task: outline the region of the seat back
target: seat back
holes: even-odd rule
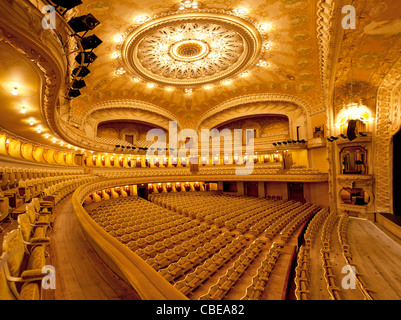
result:
[[[22,238],[25,242],[29,242],[31,237],[32,231],[32,226],[31,226],[28,214],[24,213],[25,214],[20,214],[18,217],[18,222],[19,228],[21,232]]]
[[[9,199],[7,196],[6,198],[2,192],[0,192],[0,221],[2,221],[7,218],[10,212]]]

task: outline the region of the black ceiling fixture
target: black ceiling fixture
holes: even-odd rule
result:
[[[102,42],[96,35],[92,35],[82,38],[81,43],[83,50],[92,50],[98,47]]]
[[[70,98],[74,98],[77,97],[81,95],[81,93],[79,89],[71,89],[68,91],[68,95]]]
[[[63,16],[68,10],[69,10],[83,3],[82,2],[81,0],[52,0],[52,1],[56,6],[56,7]],[[59,7],[61,7],[65,10],[60,10]]]
[[[68,23],[69,25],[75,33],[85,32],[85,33],[97,27],[100,23],[93,15],[89,13],[89,14],[77,17],[72,18]]]
[[[90,73],[90,71],[87,67],[83,66],[80,66],[82,67],[78,67],[74,69],[72,73],[74,76],[82,78],[86,76]]]
[[[80,89],[85,87],[86,85],[85,81],[83,80],[74,80],[74,81],[71,86],[74,89]]]
[[[79,64],[88,64],[92,63],[97,59],[97,55],[91,51],[87,52],[84,52],[77,55],[75,59]]]

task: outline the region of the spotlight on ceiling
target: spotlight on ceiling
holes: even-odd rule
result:
[[[92,63],[97,59],[97,55],[95,53],[91,52],[84,52],[82,58],[82,54],[78,54],[75,59],[78,62],[76,63],[82,64],[80,63],[88,64]]]
[[[77,17],[72,18],[68,23],[75,33],[84,32],[86,32],[92,30],[101,23],[90,13],[89,14]]]
[[[74,80],[74,81],[71,86],[74,89],[80,89],[85,87],[86,85],[85,81],[83,80]]]
[[[81,43],[82,46],[84,50],[91,50],[97,48],[102,42],[96,35],[92,35],[87,37],[82,38]]]
[[[52,0],[53,3],[57,5],[55,6],[59,6],[66,9],[67,10],[69,10],[83,3],[82,2],[81,0]]]
[[[72,73],[74,76],[81,77],[81,78],[87,76],[90,72],[90,70],[86,67],[84,66],[80,66],[82,67],[78,67],[73,70]]]
[[[70,89],[68,92],[68,96],[71,98],[75,98],[81,95],[81,92],[77,89]]]

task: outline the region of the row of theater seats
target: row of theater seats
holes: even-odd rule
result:
[[[281,244],[274,242],[271,247],[258,269],[256,275],[252,279],[252,283],[248,286],[246,290],[246,294],[240,300],[259,300],[265,290],[266,285],[283,248]]]
[[[25,181],[44,178],[56,177],[72,175],[78,175],[83,174],[83,170],[65,169],[66,170],[40,169],[21,168],[13,167],[2,167],[0,170],[0,176],[1,190],[5,191],[13,189],[18,187],[21,181]]]
[[[321,257],[323,264],[324,277],[326,282],[328,291],[330,295],[333,300],[341,300],[340,294],[340,290],[336,282],[336,277],[334,273],[334,269],[331,261],[332,247],[333,247],[332,242],[331,235],[334,229],[338,219],[337,213],[334,211],[329,214],[322,227],[321,238],[321,242],[323,247],[321,250]]]
[[[245,233],[265,217],[271,216],[270,224],[278,220],[275,230],[277,234],[281,232],[281,240],[275,243],[265,261],[254,276],[256,282],[260,287],[261,281],[267,282],[265,275],[268,270],[265,265],[271,265],[271,258],[277,259],[279,250],[298,227],[307,221],[319,208],[313,205],[290,201],[260,199],[205,192],[180,194],[176,193],[151,194],[148,201],[136,196],[124,197],[103,202],[86,209],[91,217],[111,235],[130,248],[179,290],[188,296],[194,295],[215,273],[225,266],[227,270],[217,283],[210,287],[208,293],[203,295],[201,299],[223,299],[261,253],[267,240],[265,234],[260,232],[256,236]],[[236,228],[230,229],[236,223],[242,226],[242,232]],[[245,298],[254,299],[257,295],[249,294]],[[245,226],[248,220],[253,222]],[[275,212],[281,212],[276,217]]]
[[[225,227],[230,230],[236,229],[241,232],[245,232],[258,221],[270,214],[276,212],[280,206],[286,207],[300,204],[292,201],[272,200],[249,197],[244,197],[232,196],[224,194],[215,194],[211,193],[207,194],[199,193],[201,194],[158,194],[150,195],[149,200],[164,207],[180,213],[191,218],[206,222],[210,224],[214,224],[219,227]],[[242,208],[247,208],[246,212]]]
[[[311,251],[314,245],[314,241],[316,238],[320,229],[327,218],[329,214],[329,210],[327,208],[323,208],[314,216],[308,225],[304,235],[304,243],[299,249],[297,260],[297,265],[295,271],[295,282],[296,286],[295,293],[297,300],[310,300],[309,291],[310,275],[311,271],[310,258]]]
[[[0,222],[11,217],[10,215],[13,209],[15,209],[20,205],[30,202],[33,198],[50,195],[54,195],[58,199],[59,190],[66,190],[64,187],[68,185],[74,185],[74,182],[78,181],[81,179],[86,179],[87,175],[82,174],[80,171],[70,170],[48,171],[40,170],[32,171],[22,170],[27,175],[21,175],[18,181],[18,187],[4,191],[0,191]],[[88,182],[93,180],[93,178],[87,180]],[[33,172],[35,172],[36,178],[34,176]],[[27,178],[27,180],[22,180],[23,178]]]
[[[33,198],[26,206],[25,213],[19,214],[17,220],[17,227],[6,233],[3,238],[2,251],[0,259],[0,300],[40,300],[42,295],[42,280],[51,270],[47,268],[46,259],[48,255],[45,248],[50,244],[51,240],[48,234],[48,230],[53,228],[56,214],[55,209],[57,204],[66,196],[72,192],[81,185],[88,182],[94,181],[96,178],[84,176],[80,176],[55,184],[44,190],[45,195]]]
[[[227,294],[234,286],[241,277],[246,270],[250,265],[258,256],[262,250],[262,246],[267,242],[259,238],[254,240],[238,258],[231,267],[227,270],[225,274],[218,279],[217,283],[211,286],[208,292],[204,295],[203,295],[198,299],[202,300],[222,300]],[[188,282],[187,277],[183,283]],[[187,285],[191,285],[190,281]]]

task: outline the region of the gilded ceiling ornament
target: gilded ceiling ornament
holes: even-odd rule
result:
[[[133,76],[159,85],[186,88],[194,88],[222,81],[239,75],[257,63],[266,49],[264,33],[255,22],[243,16],[239,16],[231,12],[213,9],[195,9],[162,14],[130,29],[126,34],[124,43],[121,45],[120,66]]]

